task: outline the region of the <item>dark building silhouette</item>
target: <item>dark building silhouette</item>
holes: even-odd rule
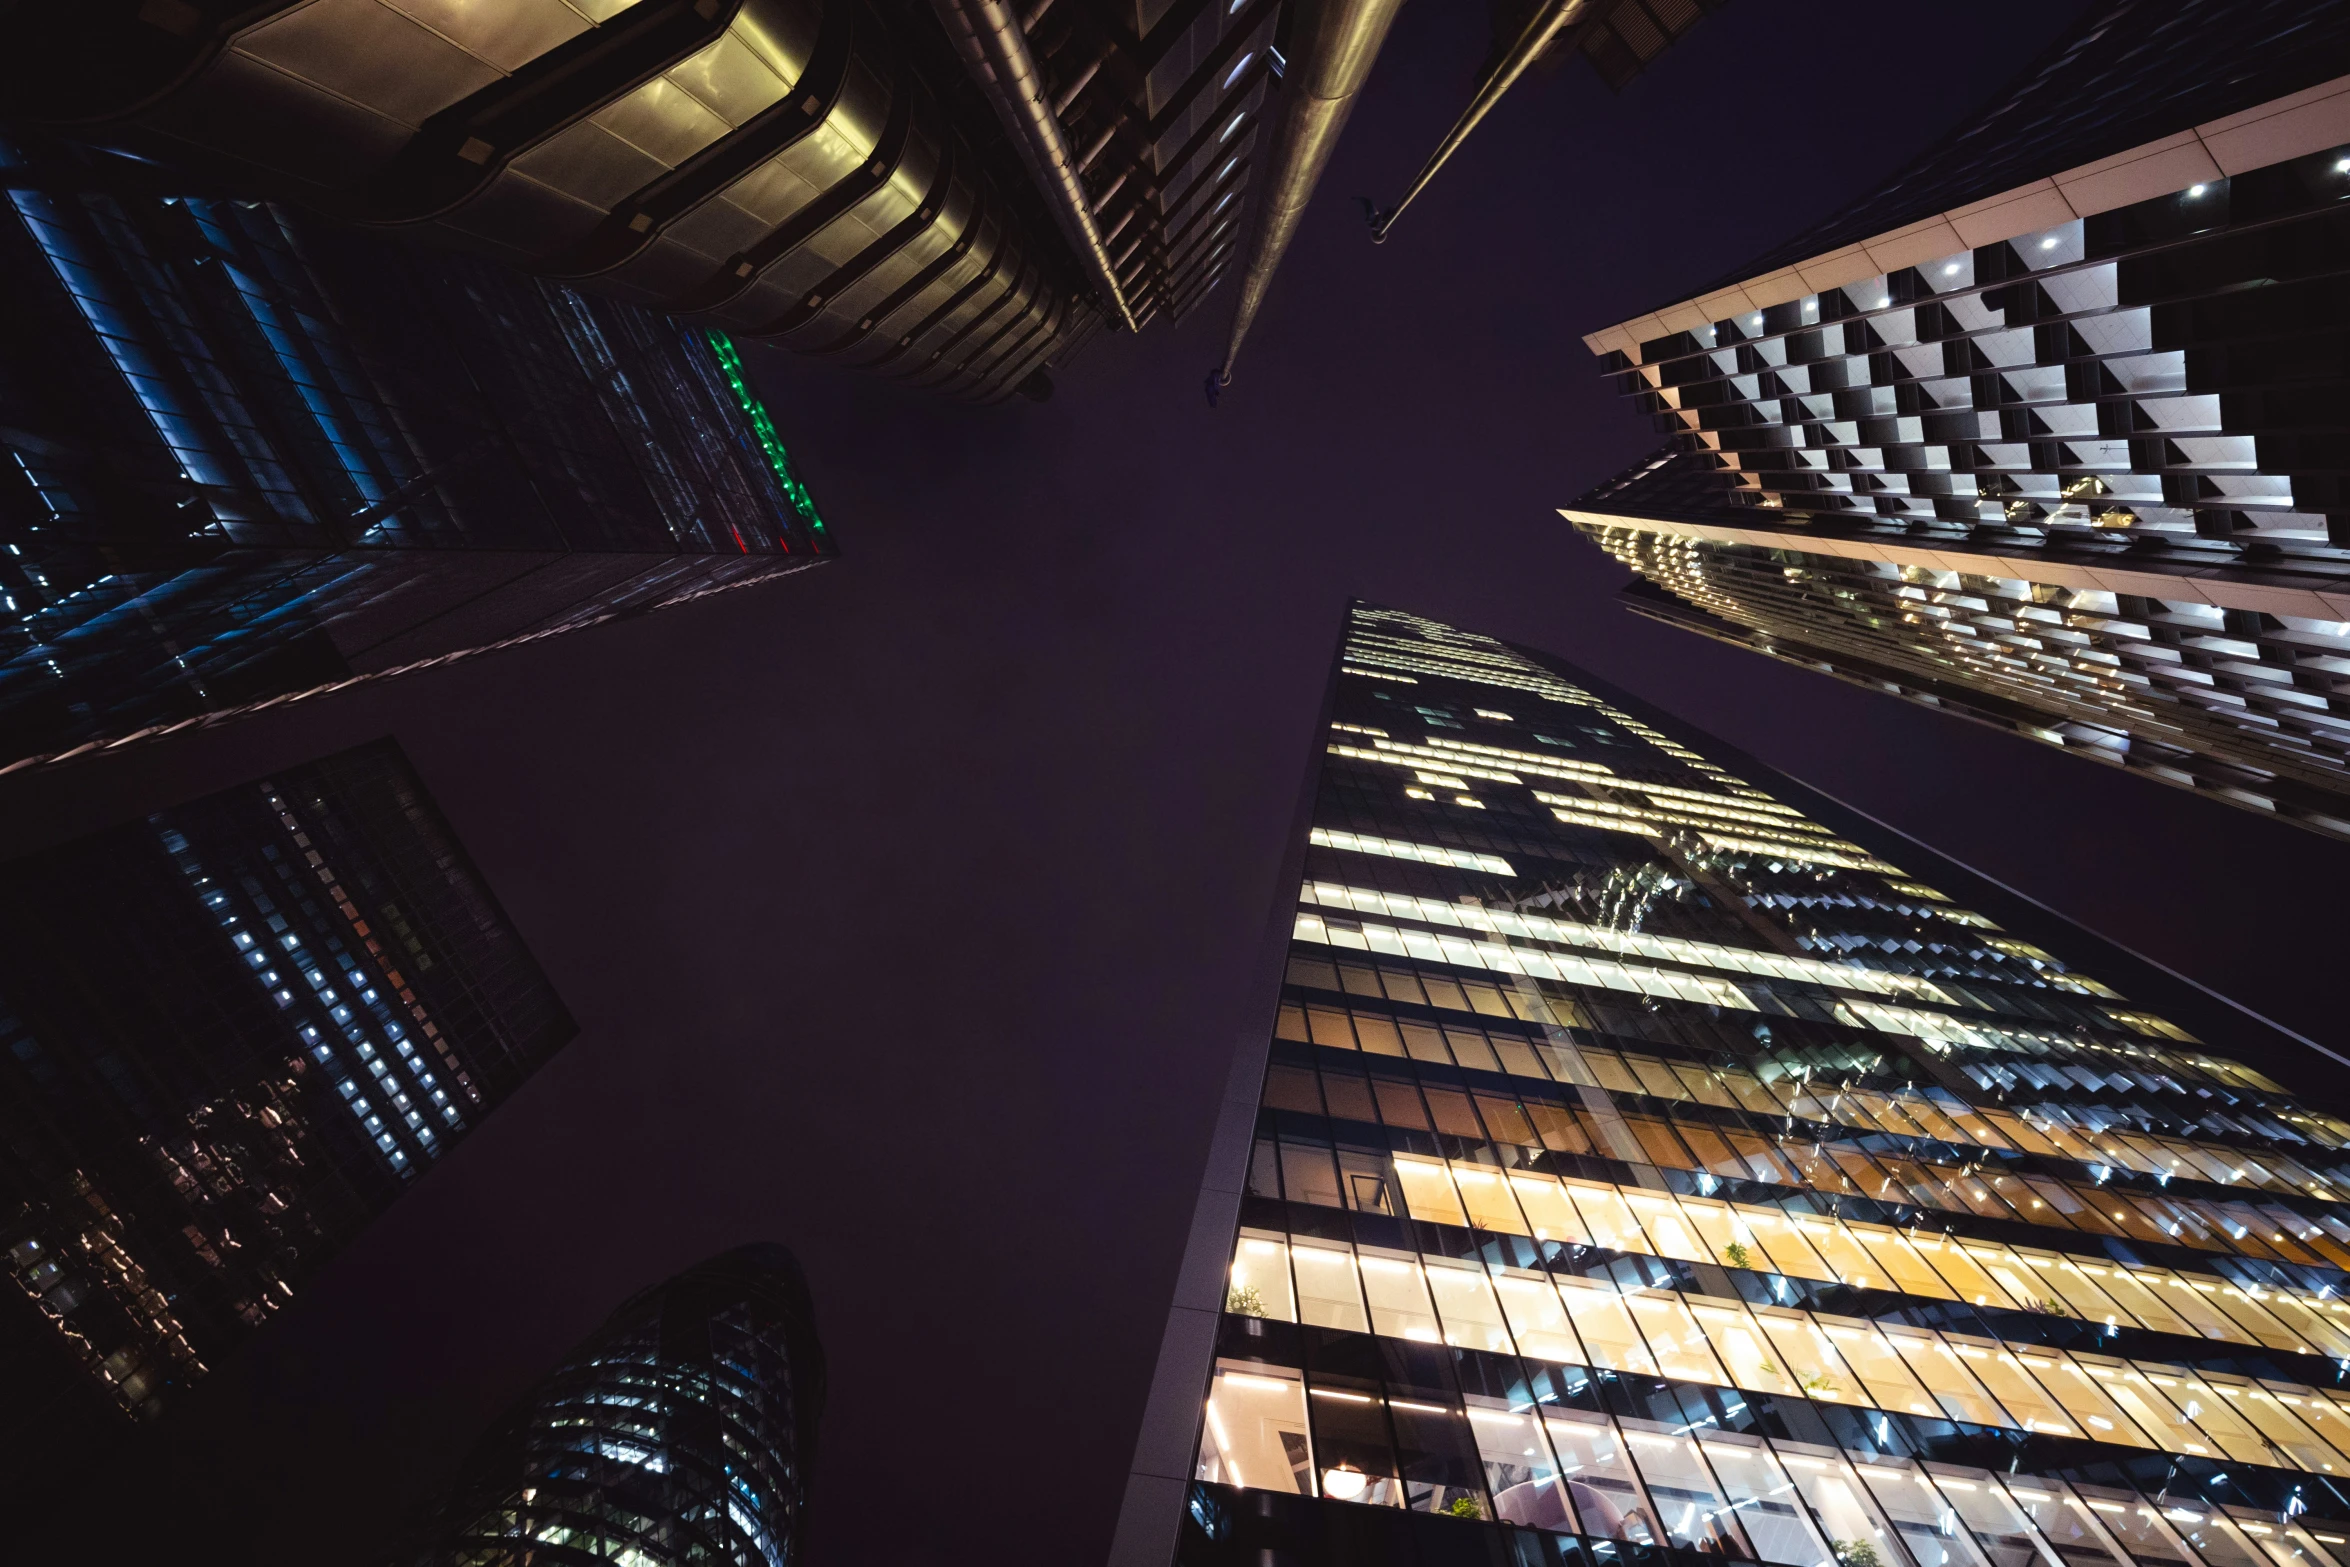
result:
[[[10,303],[0,328],[0,765],[210,719],[246,706],[658,607],[800,569],[832,553],[825,529],[727,338],[467,257],[429,252],[216,193],[194,178],[56,143],[0,140],[0,284]]]
[[[0,1373],[0,1489],[19,1505],[111,1434],[152,1418],[292,1299],[342,1247],[521,1085],[574,1031],[574,1024],[394,742],[386,740],[284,770],[0,868]]]
[[[412,6],[385,0],[96,0],[15,19],[0,89],[17,116],[88,140],[211,171],[243,193],[283,196],[364,225],[415,232],[696,323],[982,401],[1051,391],[1046,373],[1106,325],[1127,331],[1184,312],[1212,286],[1235,239],[1257,134],[1278,69],[1279,0],[1077,0],[1010,6],[959,0],[515,0],[492,6]]]
[[[1568,507],[1570,520],[1644,579],[1632,603],[1662,618],[2335,835],[2350,834],[2350,347],[2344,257],[2350,249],[2350,5],[2334,0],[2101,0],[1990,103],[1861,201],[1693,295],[1587,337],[1611,377],[1673,440],[1668,450]]]
[[[825,1390],[825,1366],[807,1286],[796,1259],[781,1245],[757,1244],[723,1253],[635,1296],[499,1421],[464,1464],[434,1544],[417,1562],[426,1567],[797,1567]]]
[[[1349,622],[1263,968],[1263,1017],[1236,1051],[1110,1561],[1116,1567],[1740,1560],[1783,1567],[2336,1566],[2350,1559],[2350,1122],[2301,1095],[2341,1091],[2340,1061],[1549,657],[1403,612],[1357,605]]]

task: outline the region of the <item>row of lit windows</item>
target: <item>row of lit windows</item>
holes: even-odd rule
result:
[[[2006,1037],[2034,1046],[2027,1059],[1962,1061],[1958,1068],[1998,1096],[2035,1089],[2069,1095],[2079,1091],[2187,1094],[2202,1080],[2261,1095],[2284,1096],[2283,1088],[2241,1063],[2153,1046],[2114,1046],[2077,1037],[2055,1039],[2011,1034]],[[1591,1006],[1523,984],[1509,988],[1384,965],[1376,969],[1343,961],[1334,965],[1301,956],[1291,959],[1291,983],[1359,995],[1540,1024],[1592,1027]],[[2288,1104],[2266,1108],[2282,1119],[2247,1132],[2270,1142],[2298,1137],[2325,1147],[2350,1146],[2350,1124]],[[2147,1015],[2108,1009],[2113,1018],[2151,1028]],[[2097,1058],[2126,1057],[2124,1065],[2098,1058],[2096,1072],[2078,1062],[2081,1055]],[[1703,1046],[1709,1055],[1720,1047],[1718,1036]],[[1884,1061],[1882,1054],[1871,1048],[1868,1060]],[[1859,1051],[1847,1058],[1861,1065]]]
[[[1786,1214],[1775,1208],[1463,1162],[1284,1142],[1278,1146],[1279,1186],[1274,1185],[1274,1143],[1259,1142],[1252,1165],[1251,1191],[1314,1205],[1377,1212],[1546,1242],[1728,1267],[1996,1309],[2035,1312],[2333,1358],[2350,1357],[2350,1303],[2320,1291],[2275,1286],[2249,1289],[2213,1274],[2151,1266],[2132,1267],[1980,1240],[1963,1240],[1841,1217]]]
[[[1680,1116],[1646,1114],[1594,1103],[1587,1092],[1568,1105],[1374,1073],[1369,1077],[1328,1067],[1317,1076],[1304,1068],[1276,1064],[1267,1077],[1266,1104],[1313,1114],[1326,1101],[1334,1118],[1484,1142],[1691,1172],[1701,1183],[1747,1180],[2093,1235],[2313,1266],[2350,1267],[2350,1224],[2332,1217],[2314,1219],[2275,1204],[2223,1203],[2171,1193],[2138,1194],[2086,1181],[1972,1165],[1961,1167],[1852,1143],[1809,1143]],[[1438,1045],[1432,1027],[1408,1024],[1412,1049],[1423,1054]],[[1493,1041],[1513,1055],[1525,1045],[1497,1035]]]
[[[1358,1375],[1219,1360],[1204,1413],[1197,1477],[1211,1482],[1469,1517],[1792,1567],[2019,1567],[2034,1561],[2103,1567],[2134,1561],[2224,1567],[2339,1567],[2347,1538],[2241,1508],[2225,1510],[2165,1493],[2157,1502],[2129,1491],[1875,1455],[1733,1431],[1604,1414],[1563,1403],[1542,1373],[1527,1380],[1553,1396],[1535,1402],[1481,1389],[1457,1395],[1414,1382],[1395,1387]],[[1560,1371],[1571,1392],[1586,1392],[1589,1379]]]
[[[1309,841],[1313,846],[1337,849],[1509,876],[1516,874],[1509,862],[1498,856],[1472,851],[1316,827],[1310,831]]]
[[[1907,975],[1750,948],[1628,931],[1543,915],[1325,882],[1309,882],[1300,887],[1300,903],[1413,920],[1429,924],[1698,967],[1707,967],[1881,994],[1901,995],[1954,1006],[1961,1002],[1929,981]]]
[[[1276,1038],[1492,1071],[1706,1106],[1766,1120],[1746,1125],[1777,1140],[1766,1122],[1786,1117],[1915,1139],[2071,1160],[2092,1170],[2107,1164],[2167,1181],[2181,1177],[2339,1201],[2335,1183],[2270,1148],[2255,1156],[2229,1146],[2125,1132],[2110,1111],[2098,1127],[2089,1113],[2047,1103],[2021,1113],[1998,1107],[1975,1109],[1940,1088],[1875,1091],[1814,1084],[1783,1069],[1771,1078],[1732,1065],[1710,1068],[1589,1044],[1542,1041],[1291,1003],[1280,1009]],[[1675,1119],[1682,1139],[1694,1147],[1711,1144],[1728,1128]],[[1715,1173],[1737,1178],[1745,1173],[1732,1167]]]
[[[1668,998],[1751,1013],[1780,1011],[1780,1005],[1765,1006],[1727,979],[1511,945],[1495,938],[1483,941],[1355,919],[1335,920],[1301,912],[1293,925],[1293,938],[1302,942],[1651,997]],[[1964,1047],[2034,1054],[2031,1044],[2075,1045],[2072,1039],[1855,998],[1834,1003],[1835,1020],[1848,1026],[1910,1036],[1939,1047]],[[2153,1034],[2147,1013],[2111,1013],[2117,1021]]]
[[[1300,940],[1521,977],[1508,991],[1524,1022],[1564,1022],[1561,997],[1543,995],[1526,976],[1784,1016],[1812,1016],[1806,1005],[1824,1010],[1828,1021],[1916,1037],[1937,1045],[1965,1047],[2066,1064],[2066,1075],[2080,1076],[2079,1060],[2122,1058],[2122,1069],[2143,1075],[2151,1063],[2192,1082],[2198,1078],[2277,1095],[2285,1091],[2250,1069],[2203,1055],[1972,1020],[1860,1000],[1815,1002],[1802,992],[1782,997],[1766,983],[1739,984],[1632,964],[1600,963],[1495,941],[1475,942],[1354,919],[1332,920],[1301,913],[1294,929]],[[2106,1006],[2087,1012],[2072,1008],[2056,1015],[2077,1026],[2094,1020],[2127,1029],[2145,1038],[2194,1042],[2182,1029],[2141,1009]],[[1465,905],[1437,905],[1454,910],[1465,925],[1488,917]],[[1960,1061],[1959,1067],[1982,1082],[1985,1069]],[[1992,1069],[1995,1078],[2017,1068],[2005,1062]],[[1996,1080],[1983,1085],[1998,1092],[2010,1086]],[[2312,1120],[2309,1112],[2294,1111],[2296,1122]],[[2023,1010],[2016,998],[2004,998],[2012,1010]],[[1722,951],[1743,954],[1749,949],[1722,947]],[[1491,1015],[1513,1015],[1507,1006]],[[1305,889],[1318,897],[1318,883]]]
[[[1522,1356],[1532,1360],[2036,1433],[2329,1474],[2350,1473],[2350,1399],[2308,1387],[1887,1323],[1659,1289],[1625,1291],[1603,1281],[1393,1251],[1244,1231],[1228,1285],[1227,1311],[1314,1326]]]

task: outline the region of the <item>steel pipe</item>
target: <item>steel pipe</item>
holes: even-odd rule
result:
[[[1019,16],[1005,0],[933,0],[940,20],[994,105],[1049,200],[1070,244],[1092,273],[1119,318],[1131,332],[1138,326],[1108,255],[1061,124],[1053,112]]]
[[[1568,25],[1580,20],[1589,7],[1589,0],[1547,0],[1531,18],[1511,48],[1486,79],[1450,131],[1422,167],[1416,179],[1393,209],[1372,213],[1372,239],[1382,243],[1392,225],[1487,114]]]
[[[1403,0],[1309,0],[1296,30],[1298,45],[1285,78],[1287,106],[1277,132],[1261,208],[1222,363],[1214,373],[1219,384],[1228,383],[1233,364],[1375,60]]]

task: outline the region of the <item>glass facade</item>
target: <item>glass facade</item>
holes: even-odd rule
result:
[[[416,1559],[416,1567],[513,1567],[526,1563],[614,1563],[645,1567],[793,1567],[802,1560],[801,1532],[825,1391],[825,1362],[804,1277],[787,1249],[764,1243],[721,1254],[635,1297],[500,1420],[465,1464],[432,1548]]]
[[[1718,287],[1587,339],[1619,386],[1674,442],[1657,460],[1583,497],[1567,513],[1597,543],[1720,635],[2001,722],[2011,728],[2333,833],[2350,832],[2350,503],[2342,481],[2341,249],[2350,227],[2350,5],[2205,0],[2147,15],[2134,3],[2099,4],[1978,116],[1849,211],[1756,260]]]
[[[23,1501],[60,1465],[131,1422],[150,1419],[286,1305],[332,1256],[503,1101],[575,1031],[573,1023],[396,745],[388,739],[286,770],[0,868],[0,1358],[0,1492]]]
[[[826,530],[724,336],[477,262],[301,219],[276,206],[188,192],[157,167],[39,142],[0,142],[9,187],[0,219],[0,279],[12,300],[0,372],[0,764],[196,720],[257,702],[582,625],[799,569],[833,552]]]
[[[2301,1100],[2260,1068],[2291,1073],[2288,1039],[2251,1020],[2226,1037],[2097,942],[2097,969],[2003,927],[1949,866],[1541,657],[1404,613],[1357,606],[1341,658],[1263,1076],[1217,1139],[1240,1170],[1229,1206],[1203,1199],[1193,1256],[1219,1268],[1194,1334],[1178,1309],[1158,1383],[1190,1457],[1173,1541],[1132,1523],[1155,1475],[1141,1458],[1116,1561],[1186,1563],[1661,1563],[1687,1553],[1796,1567],[2077,1567],[2145,1561],[2204,1567],[2350,1561],[2350,1436],[2350,1123]]]

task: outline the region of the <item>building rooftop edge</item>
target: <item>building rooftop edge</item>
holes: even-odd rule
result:
[[[2050,227],[2350,143],[2350,74],[2341,76],[1912,221],[1789,263],[1759,271],[1585,334],[1582,341],[1594,355],[1622,352],[1637,362],[1640,343],[1903,269],[1945,255],[2005,241]]]

